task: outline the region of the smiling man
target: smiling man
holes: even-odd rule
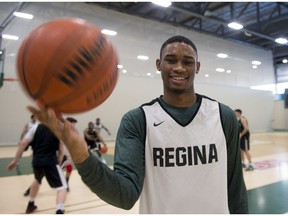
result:
[[[93,155],[88,153],[87,145],[75,127],[61,118],[57,118],[53,110],[44,108],[39,102],[37,108],[30,106],[30,111],[41,121],[49,126],[66,145],[71,155],[84,183],[101,198],[111,204],[124,209],[131,209],[140,196],[140,213],[167,213],[171,214],[188,213],[212,213],[216,214],[233,213],[248,213],[247,193],[243,178],[240,156],[238,124],[234,111],[225,105],[200,94],[196,94],[194,88],[194,79],[200,68],[197,49],[193,42],[184,36],[174,36],[165,41],[160,50],[160,58],[156,60],[156,66],[162,75],[164,94],[148,103],[127,112],[123,117],[117,134],[114,163],[114,170],[110,169]]]

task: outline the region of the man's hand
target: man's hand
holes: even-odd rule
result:
[[[8,164],[7,169],[10,171],[16,167],[17,166],[17,162],[14,160],[12,161]]]
[[[61,113],[57,113],[51,108],[47,108],[40,102],[36,100],[37,107],[31,106],[26,107],[40,122],[48,127],[66,146],[71,155],[72,158],[75,163],[82,163],[87,159],[89,155],[87,146],[86,142],[72,123],[64,119]]]

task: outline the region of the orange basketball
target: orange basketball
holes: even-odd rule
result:
[[[30,33],[23,41],[19,49],[17,57],[17,68],[19,79],[27,93],[34,99],[38,99],[45,105],[54,108],[56,111],[64,113],[78,113],[90,110],[98,106],[106,100],[115,88],[118,78],[118,70],[117,66],[118,60],[117,53],[110,42],[97,26],[95,26],[82,19],[70,18],[62,18],[47,22],[33,30]]]
[[[101,153],[105,154],[106,152],[107,154],[108,149],[106,145],[101,145]]]

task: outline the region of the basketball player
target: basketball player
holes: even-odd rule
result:
[[[32,162],[34,175],[35,178],[30,188],[30,199],[25,213],[31,213],[37,209],[37,207],[34,202],[39,190],[43,176],[45,176],[49,185],[57,190],[56,204],[56,214],[64,214],[64,203],[66,196],[67,182],[66,184],[65,178],[61,169],[58,163],[57,152],[58,151],[59,158],[62,158],[63,152],[63,144],[59,140],[50,130],[50,129],[42,124],[34,125],[28,132],[21,141],[14,158],[7,166],[8,170],[15,168],[25,148],[30,144],[33,150],[33,158]]]
[[[71,175],[72,173],[73,168],[72,161],[71,157],[66,147],[63,144],[63,158],[59,160],[63,162],[61,162],[61,166],[62,170],[64,167],[66,172],[65,176],[67,183],[67,192],[71,191],[70,190],[68,183]],[[70,117],[65,118],[70,122],[74,124],[78,123],[77,122],[76,118]],[[30,188],[32,187],[29,187],[24,193],[23,195],[26,196],[28,196],[30,192]],[[42,180],[42,179],[38,181],[41,182]],[[43,175],[42,178],[44,177]],[[36,121],[36,118],[35,119]]]
[[[81,138],[81,134],[68,122],[57,116],[52,108],[46,108],[37,100],[37,107],[29,106],[28,108],[39,120],[48,125],[67,146],[84,183],[103,200],[111,204],[124,209],[131,209],[140,197],[140,213],[167,213],[171,214],[190,213],[212,213],[216,214],[233,213],[248,213],[247,193],[243,177],[240,155],[238,124],[234,111],[226,105],[194,92],[194,78],[201,68],[196,47],[192,41],[182,36],[174,36],[165,41],[160,50],[160,58],[156,60],[156,67],[161,73],[164,91],[163,95],[126,113],[122,118],[116,139],[114,162],[114,170],[109,169],[105,164],[100,164],[94,155],[89,153],[85,140]]]
[[[112,135],[111,134],[107,127],[104,126],[101,122],[100,118],[96,118],[95,124],[94,127],[96,131],[100,134],[102,128],[103,129],[108,133],[108,135]]]
[[[245,168],[245,166],[246,168],[244,155],[245,155],[249,163],[247,168],[244,170],[249,171],[253,171],[254,169],[254,167],[252,161],[250,151],[249,153],[250,147],[250,135],[248,123],[247,119],[242,115],[242,110],[240,109],[236,109],[235,111],[237,118],[239,122],[240,130],[240,145],[241,151],[242,167]]]
[[[89,122],[88,125],[88,129],[87,127],[84,131],[84,138],[90,151],[94,152],[99,158],[103,163],[106,163],[106,161],[102,156],[101,151],[101,147],[100,143],[101,141],[103,145],[107,145],[106,144],[100,135],[99,132],[94,129],[94,125],[93,122]]]

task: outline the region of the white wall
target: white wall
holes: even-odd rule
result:
[[[161,79],[154,79],[125,76],[121,76],[114,91],[110,97],[101,105],[93,110],[82,114],[74,115],[79,121],[77,126],[81,132],[85,129],[89,121],[95,121],[96,117],[100,117],[107,128],[108,127],[112,134],[110,138],[103,130],[103,137],[106,139],[114,139],[121,119],[124,113],[131,109],[135,108],[146,102],[148,102],[162,94],[162,83]],[[271,123],[273,116],[273,97],[271,92],[265,92],[253,90],[245,88],[227,87],[216,85],[198,84],[196,79],[196,90],[199,94],[203,94],[219,101],[231,107],[231,109],[241,108],[249,121],[250,128],[252,132],[271,131]],[[1,123],[0,128],[0,145],[9,145],[14,144],[18,141],[21,130],[24,125],[29,119],[30,115],[26,110],[26,106],[33,103],[21,90],[16,82],[9,85],[5,85],[0,91],[1,109],[0,114]]]
[[[283,131],[287,131],[288,129],[288,109],[285,109],[284,102],[284,100],[275,100],[274,103],[274,114],[272,128],[275,130]]]
[[[89,121],[95,121],[95,117],[100,117],[105,125],[113,132],[110,138],[103,130],[104,139],[115,139],[121,117],[127,111],[162,94],[162,82],[160,76],[155,73],[155,60],[159,55],[159,50],[164,40],[173,35],[182,34],[193,39],[198,47],[201,64],[200,74],[196,78],[196,91],[229,105],[232,109],[241,108],[248,119],[252,131],[270,131],[273,112],[273,98],[271,93],[257,91],[248,89],[250,85],[257,85],[270,83],[274,80],[273,76],[272,57],[271,52],[265,50],[248,47],[198,33],[146,20],[108,11],[102,8],[92,7],[82,3],[66,3],[31,3],[25,8],[25,12],[32,13],[36,16],[31,22],[15,20],[5,29],[5,33],[19,34],[21,39],[17,42],[3,41],[3,45],[6,49],[6,54],[16,53],[22,40],[32,29],[48,20],[66,16],[73,16],[87,19],[97,24],[101,27],[109,27],[118,31],[118,36],[110,39],[118,51],[120,61],[128,71],[127,75],[120,73],[119,81],[113,93],[102,105],[95,109],[75,116],[79,120],[78,127],[82,132]],[[18,82],[6,82],[0,90],[0,145],[12,145],[17,143],[23,126],[29,120],[30,114],[26,111],[25,107],[33,102],[23,92]],[[5,64],[5,77],[16,77],[15,64],[16,56],[7,56]],[[215,68],[223,65],[233,71],[230,75],[215,72]],[[0,17],[9,12],[4,6],[11,8],[11,3],[0,3]],[[251,61],[256,59],[263,61],[258,71],[251,69]],[[149,61],[145,62],[137,61],[136,56],[140,53],[150,55]],[[216,58],[216,54],[223,50],[231,56],[225,60]],[[147,77],[146,72],[152,72],[152,77]],[[210,74],[209,79],[204,78],[206,73]]]

